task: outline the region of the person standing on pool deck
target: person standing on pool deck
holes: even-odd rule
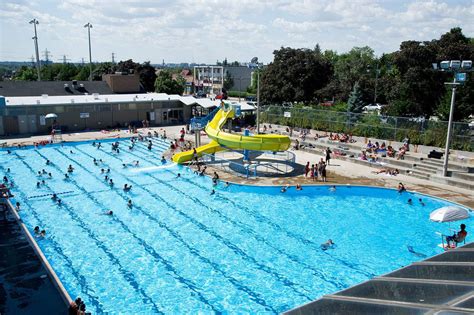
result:
[[[308,173],[310,172],[310,162],[308,161],[305,167],[305,177],[308,177]]]
[[[326,164],[328,165],[330,164],[331,154],[332,152],[328,146],[326,150],[325,149],[326,160]]]

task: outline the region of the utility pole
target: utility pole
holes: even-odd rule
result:
[[[81,65],[84,66],[85,62],[84,63],[84,59],[82,56],[81,61]]]
[[[112,52],[112,64],[115,64],[115,54],[116,53]]]
[[[41,81],[41,77],[40,72],[41,65],[39,57],[38,39],[36,25],[40,24],[39,23],[38,20],[34,19],[29,22],[29,24],[34,24],[34,34],[35,34],[33,38],[35,45],[36,61],[37,73],[38,81]]]
[[[90,70],[89,81],[92,81],[92,63],[91,46],[90,29],[92,28],[92,24],[89,22],[83,26],[86,28],[88,28],[88,33],[89,51],[89,58]]]

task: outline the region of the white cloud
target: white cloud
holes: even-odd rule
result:
[[[65,54],[76,61],[87,54],[87,34],[82,25],[90,21],[94,27],[91,31],[94,59],[109,60],[112,50],[122,59],[132,58],[138,61],[150,60],[157,63],[164,59],[171,62],[187,61],[210,62],[226,57],[230,60],[247,60],[256,55],[265,62],[272,61],[272,52],[281,46],[302,47],[313,47],[318,42],[323,49],[332,49],[342,52],[357,46],[369,45],[379,54],[396,50],[402,40],[431,40],[459,25],[466,35],[474,37],[474,5],[472,0],[430,0],[426,1],[392,0],[305,0],[301,1],[281,0],[196,0],[191,2],[183,0],[118,0],[114,1],[92,0],[52,0],[48,1],[4,0],[0,3],[0,24],[1,44],[0,59],[25,60],[32,52],[32,27],[27,22],[34,17],[41,21],[38,28],[41,50],[47,47],[57,56]]]

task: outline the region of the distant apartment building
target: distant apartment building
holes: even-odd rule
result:
[[[246,91],[247,87],[251,86],[252,80],[252,74],[254,70],[246,66],[225,66],[224,73],[225,71],[224,80],[228,72],[233,81],[233,84],[230,90],[235,91]]]
[[[193,70],[194,86],[195,92],[202,92],[206,94],[217,95],[221,93],[224,85],[224,79],[225,75],[223,66],[195,66]]]
[[[175,80],[181,77],[185,80],[185,86],[184,90],[183,95],[189,95],[193,94],[194,90],[194,79],[192,71],[188,69],[184,69],[179,73],[181,74],[173,74],[172,76]]]

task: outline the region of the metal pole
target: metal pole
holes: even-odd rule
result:
[[[454,83],[449,83],[447,84],[452,84],[452,94],[450,107],[450,111],[448,125],[446,144],[445,151],[443,167],[443,176],[445,177],[447,176],[448,166],[448,162],[449,158],[448,157],[450,144],[452,127],[452,123],[453,115],[455,100],[456,87],[459,83],[456,82],[456,77],[455,75],[453,82]]]
[[[38,79],[36,80],[41,81],[40,69],[41,67],[39,56],[38,40],[37,33],[36,25],[40,23],[35,19],[34,19],[29,22],[29,23],[34,25],[34,30],[35,36],[33,37],[35,45],[36,60],[37,74]]]
[[[241,101],[241,79],[243,78],[239,77],[239,104]]]
[[[90,70],[89,81],[92,81],[92,64],[91,47],[91,41],[90,32],[90,28],[92,28],[92,26],[90,22],[83,26],[88,28],[88,33],[89,51],[89,66]]]
[[[260,80],[259,69],[257,69],[257,113],[256,117],[257,123],[256,121],[257,130],[257,134],[261,133],[260,132],[260,124],[259,120],[260,112],[259,106],[260,108],[260,86],[259,82]]]

